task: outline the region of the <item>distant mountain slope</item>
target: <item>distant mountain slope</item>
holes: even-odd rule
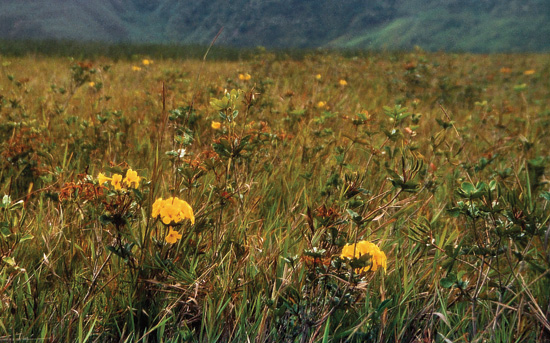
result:
[[[417,45],[430,50],[453,50],[483,52],[506,51],[550,51],[550,1],[546,0],[313,0],[203,0],[188,1],[173,0],[8,0],[0,2],[0,38],[15,39],[25,38],[42,39],[46,38],[116,42],[165,43],[209,43],[221,27],[225,27],[218,44],[242,46],[291,47],[330,47],[406,49]]]

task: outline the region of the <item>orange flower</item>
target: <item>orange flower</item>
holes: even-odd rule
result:
[[[535,70],[532,69],[528,70],[524,71],[524,73],[522,74],[527,75],[533,75],[535,72]]]
[[[211,124],[211,128],[215,130],[217,130],[221,128],[221,123],[216,121],[213,121]]]
[[[340,79],[339,81],[339,85],[342,86],[346,86],[348,84],[346,80],[344,79]]]

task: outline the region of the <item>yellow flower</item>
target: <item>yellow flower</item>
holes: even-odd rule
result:
[[[128,169],[126,176],[123,182],[128,186],[131,187],[138,188],[141,179],[137,174],[137,172],[132,170],[133,169]]]
[[[193,225],[195,223],[195,219],[193,211],[191,207],[187,202],[180,199],[176,197],[172,197],[165,200],[159,198],[153,203],[152,210],[152,218],[160,217],[161,220],[165,225],[176,224],[186,219],[189,219]]]
[[[221,125],[221,123],[216,121],[213,121],[211,124],[212,129],[216,130],[220,129]]]
[[[122,175],[118,174],[115,174],[112,176],[111,183],[115,190],[121,190],[122,188]]]
[[[327,103],[324,101],[320,101],[317,103],[317,107],[323,109],[321,108],[325,108]]]
[[[524,73],[522,74],[527,75],[533,75],[535,72],[535,70],[532,69],[528,70],[524,71]]]
[[[148,59],[143,59],[142,62],[143,65],[148,65],[153,64],[153,61]]]
[[[137,66],[132,66],[132,70],[135,71],[141,71],[141,67]]]
[[[107,177],[102,173],[99,173],[98,177],[98,181],[100,185],[103,185],[104,183],[112,180],[111,178]]]
[[[339,80],[339,85],[342,86],[346,86],[348,84],[346,80],[342,79]]]
[[[92,88],[95,86],[95,82],[91,81],[93,82],[88,82],[88,86]]]
[[[163,206],[160,211],[161,219],[164,224],[171,224],[172,222],[176,223],[180,221],[182,219],[180,214],[180,210],[175,202],[176,201],[165,201],[164,205]]]
[[[315,79],[320,80],[321,80],[322,76],[321,74],[316,74],[315,77]]]
[[[177,232],[170,227],[168,235],[165,238],[166,242],[172,244],[176,243],[177,241],[177,240],[181,239],[182,235]]]
[[[367,254],[371,256],[371,267],[357,268],[356,271],[358,273],[369,271],[376,271],[379,267],[383,267],[386,272],[386,256],[384,252],[379,249],[379,247],[372,243],[367,241],[361,241],[356,244],[346,244],[342,250],[341,257],[350,259],[355,258],[359,258],[363,255]]]
[[[244,81],[249,81],[251,79],[251,75],[247,73],[243,74],[239,74],[238,76],[239,80]]]
[[[188,218],[191,222],[193,225],[195,222],[195,218],[192,207],[186,202],[180,199],[181,203],[180,207],[184,216],[184,218]]]
[[[161,198],[157,198],[153,204],[152,207],[152,217],[155,218],[159,216],[160,215],[160,211],[163,205],[164,200]]]

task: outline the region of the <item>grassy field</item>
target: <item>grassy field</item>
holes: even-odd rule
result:
[[[262,51],[243,61],[151,60],[147,55],[116,61],[105,58],[81,61],[62,57],[0,57],[0,341],[97,342],[550,342],[550,274],[548,166],[550,162],[550,59],[548,55],[447,55],[415,51],[404,53],[371,53],[352,58],[333,53],[312,53],[299,60],[284,59]],[[366,240],[377,246],[362,251]]]

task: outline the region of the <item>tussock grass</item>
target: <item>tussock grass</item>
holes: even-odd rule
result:
[[[0,75],[1,154],[0,191],[3,198],[0,210],[0,337],[9,340],[163,342],[175,341],[294,342],[549,341],[548,183],[547,178],[550,114],[550,63],[547,55],[451,55],[417,52],[383,53],[351,58],[334,53],[313,53],[300,60],[283,59],[263,51],[246,60],[206,62],[168,59],[144,63],[148,56],[116,61],[104,57],[83,61],[50,57],[2,57]],[[174,245],[164,241],[169,228],[151,215],[154,200],[172,196],[186,200],[194,210],[195,225],[186,220],[174,227],[183,236]],[[387,254],[387,271],[356,273],[370,259],[349,260],[339,257],[343,245],[363,240],[373,241]],[[130,167],[142,177],[139,187],[115,190],[111,184],[99,185],[98,173],[123,175]],[[253,76],[250,80],[238,79],[244,72]],[[219,130],[212,127],[213,120],[221,123]]]

